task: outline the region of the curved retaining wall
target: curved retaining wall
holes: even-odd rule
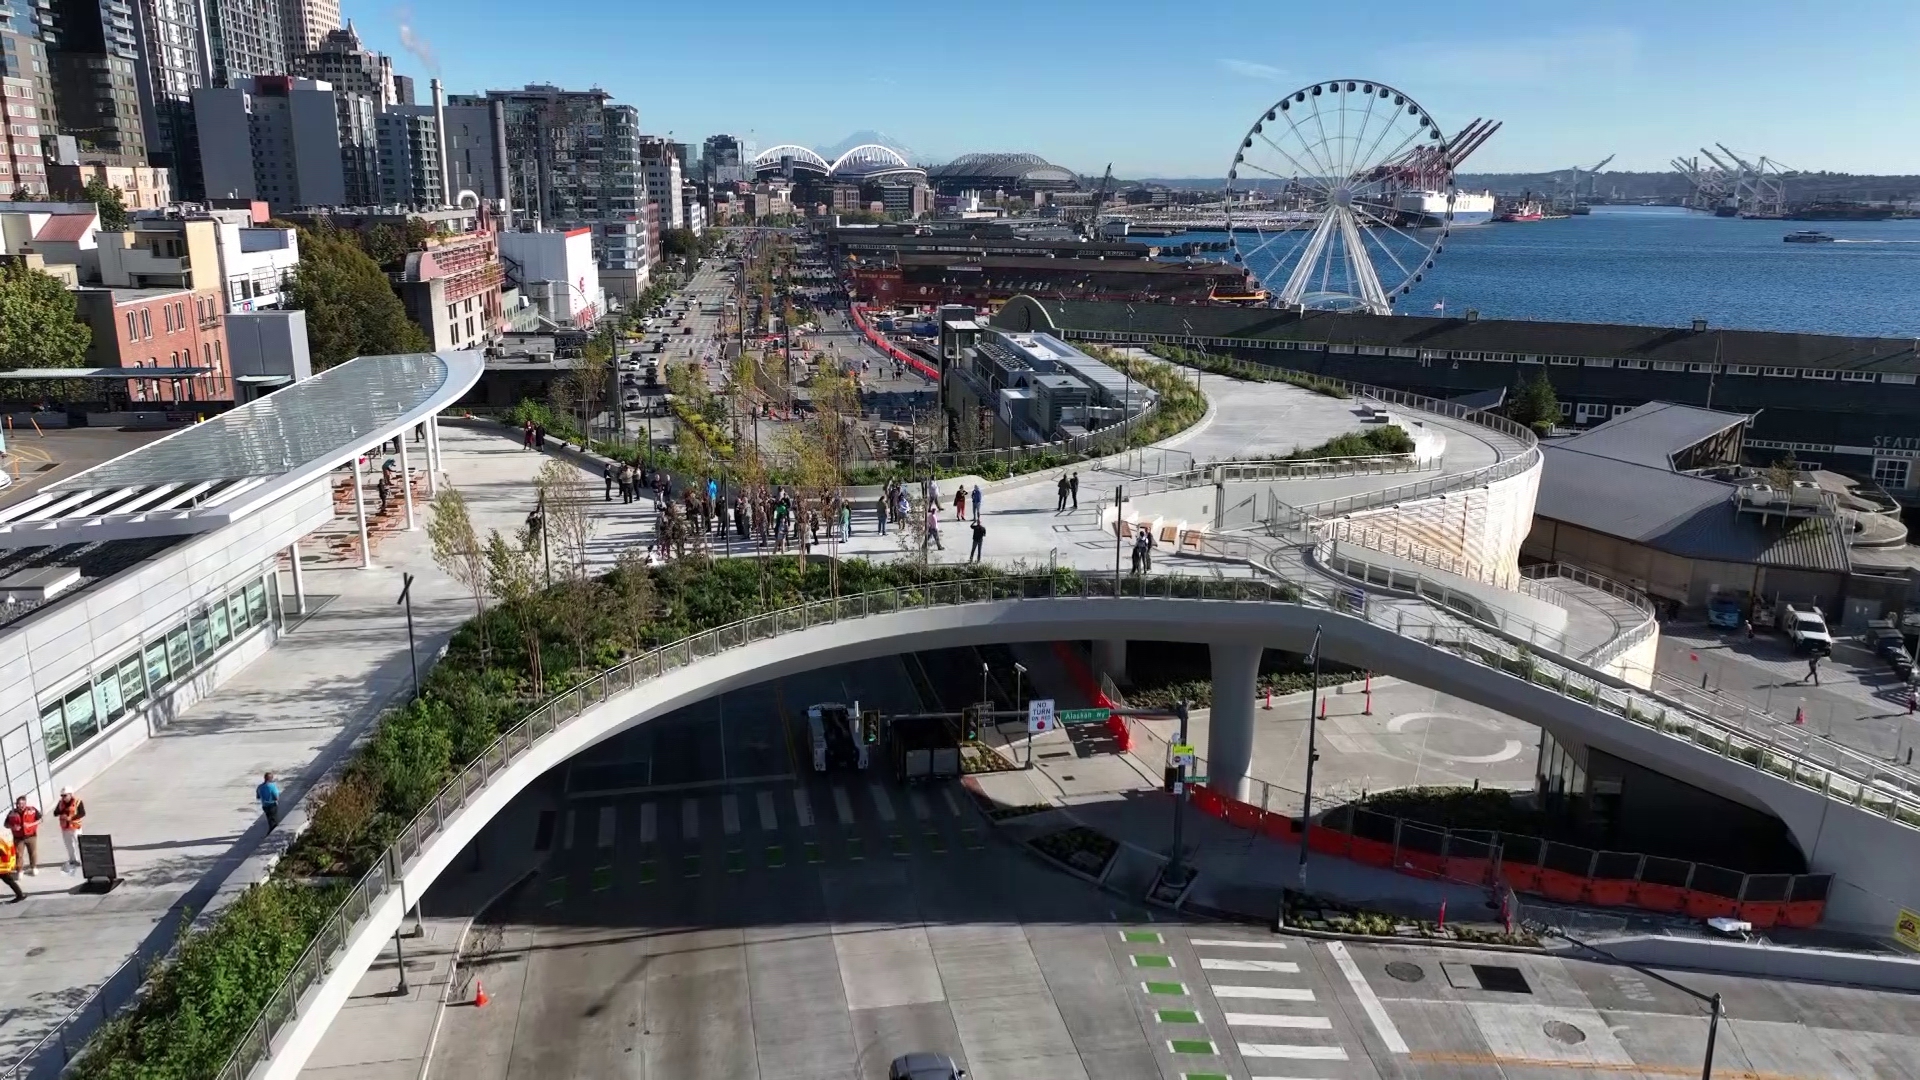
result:
[[[972,601],[954,586],[952,606],[900,607],[905,591],[891,593],[895,607],[883,614],[862,614],[876,601],[864,596],[814,604],[710,632],[628,663],[556,699],[498,742],[403,831],[386,864],[367,875],[268,1012],[292,1018],[275,1032],[260,1026],[222,1077],[294,1078],[402,917],[401,894],[417,898],[512,797],[550,769],[607,737],[720,692],[811,669],[902,652],[1009,641],[1123,637],[1228,642],[1304,651],[1318,628],[1329,656],[1372,670],[1404,677],[1633,760],[1656,761],[1668,775],[1779,815],[1802,844],[1816,870],[1837,875],[1829,910],[1837,920],[1873,925],[1890,923],[1904,898],[1920,897],[1920,867],[1885,855],[1915,841],[1915,830],[1868,809],[1839,802],[1799,782],[1797,765],[1785,774],[1715,746],[1601,707],[1624,685],[1594,671],[1583,694],[1500,673],[1469,658],[1474,648],[1443,647],[1349,615],[1296,603],[1226,599],[1244,595],[1273,595],[1250,583],[1227,581],[1199,586],[1223,599],[1062,597],[1021,592],[1030,582],[978,587],[989,597],[1006,588],[1013,597]],[[833,633],[816,632],[831,620]]]

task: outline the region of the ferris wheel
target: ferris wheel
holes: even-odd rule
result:
[[[1375,80],[1335,80],[1306,86],[1280,99],[1260,116],[1237,146],[1227,177],[1224,209],[1232,259],[1260,280],[1276,305],[1385,314],[1430,270],[1454,223],[1457,194],[1449,143],[1431,116],[1406,94]]]

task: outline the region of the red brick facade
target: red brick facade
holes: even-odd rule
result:
[[[206,401],[231,403],[236,397],[231,376],[219,290],[82,288],[76,292],[80,315],[94,330],[88,358],[95,367],[206,367],[212,372],[187,379],[166,377],[128,381],[128,394],[134,402]]]

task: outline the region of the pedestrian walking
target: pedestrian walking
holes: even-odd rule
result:
[[[978,523],[980,516],[982,497],[982,487],[977,483],[973,488],[971,494],[971,500],[974,520]]]
[[[1132,572],[1137,575],[1142,572],[1147,553],[1147,533],[1143,530],[1137,530],[1131,552],[1131,558]]]
[[[530,421],[523,422],[523,449],[530,450],[534,449],[535,436],[533,423]]]
[[[967,492],[966,486],[962,483],[956,491],[954,502],[956,520],[964,521],[966,516],[965,512]]]
[[[546,430],[543,425],[534,425],[534,437],[535,450],[544,451],[545,442],[547,434]]]
[[[260,805],[270,830],[276,827],[279,819],[278,804],[281,792],[274,773],[269,771],[263,774],[263,780],[256,788],[256,798]]]
[[[1057,485],[1057,495],[1056,512],[1064,512],[1067,508],[1069,496],[1069,486],[1067,478],[1063,475],[1059,479]]]
[[[852,537],[851,528],[851,507],[849,502],[842,500],[840,504],[840,537],[843,542],[850,541]]]
[[[1808,675],[1799,681],[1804,682],[1811,681],[1814,686],[1820,685],[1819,681],[1818,670],[1821,658],[1817,653],[1808,657]]]
[[[1743,619],[1743,624],[1746,640],[1751,643],[1755,638],[1755,631],[1753,623],[1750,618]]]
[[[66,859],[66,869],[71,872],[80,866],[79,843],[83,829],[86,810],[84,802],[75,795],[70,787],[62,787],[54,811],[61,833]]]
[[[1068,483],[1068,487],[1071,500],[1071,508],[1077,511],[1077,496],[1079,483],[1077,471],[1069,475]]]
[[[603,501],[611,502],[615,480],[615,466],[611,461],[603,465]]]
[[[986,530],[983,524],[976,518],[971,527],[972,539],[968,562],[979,562],[982,557],[982,549]]]
[[[27,875],[37,877],[38,865],[37,836],[42,814],[38,808],[30,804],[26,796],[19,796],[5,819],[5,826],[16,849],[24,849],[27,856]]]
[[[4,883],[13,893],[13,899],[8,903],[21,903],[27,896],[20,887],[18,881],[16,848],[10,838],[0,835],[0,883]]]
[[[940,550],[944,550],[944,546],[941,540],[938,522],[939,516],[935,505],[929,504],[926,513],[926,537],[922,543],[923,552],[929,543]]]
[[[1152,527],[1149,525],[1141,530],[1140,534],[1144,541],[1144,547],[1143,564],[1146,571],[1151,573],[1153,552],[1157,544]]]
[[[884,490],[876,500],[877,531],[881,535],[887,535],[888,509],[888,501],[890,492]]]

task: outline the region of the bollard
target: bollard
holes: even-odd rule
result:
[[[1270,685],[1265,692],[1265,701],[1263,709],[1270,712],[1272,708],[1272,690]]]
[[[1371,699],[1371,673],[1369,670],[1365,675],[1364,694],[1364,700],[1363,715],[1372,716]]]
[[[1437,927],[1444,930],[1445,926],[1447,901],[1443,898],[1440,903],[1439,907]]]

